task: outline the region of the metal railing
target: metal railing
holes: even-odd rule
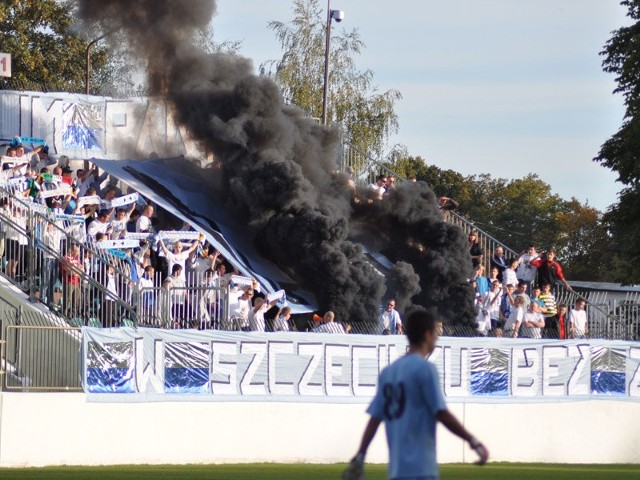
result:
[[[80,345],[81,333],[79,328],[70,327],[58,317],[48,312],[16,304],[0,297],[0,386],[3,390],[26,391],[81,391],[80,370]]]
[[[166,287],[150,287],[138,289],[136,293],[136,302],[138,306],[137,325],[164,328],[184,328],[232,330],[229,320],[229,302],[228,287],[205,286],[201,287]]]
[[[374,183],[377,176],[381,174],[397,178],[399,184],[407,180],[395,172],[387,167],[383,162],[375,159],[355,146],[348,142],[343,142],[341,146],[341,151],[337,161],[340,171],[346,173],[352,172],[351,177],[356,184],[365,186]]]

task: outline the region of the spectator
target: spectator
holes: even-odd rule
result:
[[[200,328],[204,329],[208,328],[219,329],[220,308],[220,292],[216,287],[215,272],[211,269],[206,269],[203,275],[200,286],[204,289],[200,296],[199,304],[200,312],[199,316],[200,320]]]
[[[340,333],[344,334],[346,333],[343,326],[335,322],[335,314],[331,311],[327,311],[323,317],[323,320],[321,324],[313,329],[313,332],[318,333]]]
[[[212,275],[215,268],[217,260],[220,255],[220,251],[216,251],[210,254],[210,247],[207,243],[200,247],[190,251],[186,264],[187,276],[187,285],[192,287],[197,285],[202,284],[204,272],[208,270],[212,270]]]
[[[490,313],[487,307],[488,299],[490,298],[488,292],[484,296],[478,293],[477,292],[475,305],[476,309],[476,324],[477,334],[480,336],[486,337],[491,329],[491,320]]]
[[[476,290],[482,297],[486,296],[486,295],[490,288],[490,283],[488,278],[484,274],[484,265],[478,264],[475,270],[475,275],[474,279],[476,283]]]
[[[543,258],[539,256],[535,259],[531,260],[530,264],[534,266],[538,269],[538,282],[541,286],[547,283],[554,286],[560,281],[569,291],[573,288],[569,285],[564,276],[561,265],[555,260],[556,256],[556,253],[554,249],[549,249],[546,253]]]
[[[5,235],[5,252],[7,260],[6,271],[6,275],[18,282],[22,282],[26,280],[27,272],[27,256],[28,250],[27,248],[29,239],[25,233],[27,229],[27,220],[28,210],[20,204],[9,199],[9,208],[11,223],[7,223],[4,227]]]
[[[469,239],[469,250],[472,262],[473,269],[477,269],[478,266],[482,264],[484,255],[478,239],[477,231],[473,230],[469,234],[468,241]]]
[[[131,213],[129,219],[126,224],[126,231],[130,233],[136,233],[137,231],[137,224],[139,217],[140,219],[141,213],[136,209],[134,209]]]
[[[17,136],[12,140],[11,145],[15,152],[15,158],[23,162],[30,163],[37,163],[39,159],[38,155],[40,151],[44,148],[44,145],[37,146],[31,150],[27,152],[21,142],[20,137]]]
[[[181,277],[186,283],[185,267],[186,261],[191,253],[197,249],[203,237],[201,233],[198,239],[192,244],[190,246],[188,250],[183,250],[183,244],[179,240],[174,243],[170,252],[167,248],[161,238],[159,244],[166,257],[168,264],[168,268],[170,272],[174,272],[173,267],[177,264],[181,266]]]
[[[500,307],[502,295],[502,288],[497,280],[494,280],[491,284],[490,290],[484,298],[484,308],[488,311],[491,323],[491,328],[497,333],[496,329],[501,325],[500,314]],[[500,326],[500,332],[502,331]]]
[[[289,323],[291,314],[291,308],[287,306],[280,309],[276,315],[274,319],[274,331],[278,332],[279,331],[283,332],[287,332],[291,330]]]
[[[459,204],[454,200],[448,197],[444,196],[440,196],[438,199],[438,207],[441,212],[442,217],[445,222],[449,220],[450,212],[458,208]]]
[[[569,313],[568,317],[570,329],[570,337],[574,339],[586,339],[588,335],[588,319],[586,309],[586,300],[580,297],[576,302],[575,306]]]
[[[544,301],[540,298],[540,296],[542,292],[541,288],[536,286],[537,287],[533,287],[531,294],[530,300],[537,303],[540,307],[542,312],[544,313],[545,305]]]
[[[386,176],[381,174],[377,176],[376,181],[368,186],[368,189],[373,192],[374,198],[378,199],[382,199],[383,195],[386,191],[386,188],[385,188],[387,180]]]
[[[119,316],[117,315],[118,305],[117,301],[120,296],[118,290],[117,282],[114,268],[110,263],[107,267],[105,282],[106,291],[103,296],[103,301],[101,307],[102,324],[104,328],[109,328],[119,326]]]
[[[139,282],[140,296],[140,311],[143,323],[154,324],[156,319],[155,305],[156,303],[156,294],[154,290],[154,281],[155,269],[151,264],[144,267],[144,272],[140,278]]]
[[[188,328],[187,307],[188,298],[182,265],[175,263],[172,268],[171,276],[167,278],[171,281],[171,300],[172,310],[171,310],[174,328]]]
[[[386,303],[386,307],[381,312],[378,319],[379,327],[379,333],[381,333],[385,330],[389,330],[392,334],[402,334],[402,321],[399,312],[395,309],[396,303],[395,299],[391,298]]]
[[[251,310],[249,314],[249,322],[250,330],[252,331],[265,332],[265,318],[264,316],[266,312],[275,306],[278,300],[276,298],[270,302],[266,302],[265,298],[257,297]]]
[[[518,338],[519,331],[524,319],[525,312],[522,303],[522,299],[519,297],[515,297],[513,300],[513,307],[511,308],[509,316],[505,324],[504,328],[504,332],[506,336],[514,338]]]
[[[151,219],[154,213],[154,208],[152,204],[147,204],[144,208],[141,215],[137,220],[136,225],[136,232],[141,233],[153,233],[153,229]]]
[[[527,291],[530,291],[532,284],[535,280],[538,268],[531,264],[530,261],[536,259],[539,255],[534,244],[530,244],[527,251],[522,251],[518,258],[518,266],[516,272],[518,280],[527,283]]]
[[[519,284],[516,273],[516,269],[518,264],[518,259],[512,259],[507,262],[507,268],[503,272],[503,282],[506,284],[510,284],[516,286]]]
[[[521,335],[520,336],[524,338],[541,339],[541,330],[545,325],[544,318],[537,303],[531,302],[528,310],[524,317],[523,322],[520,328]]]
[[[87,192],[87,190],[93,186],[96,179],[98,175],[98,168],[94,167],[93,169],[80,169],[76,170],[76,185],[78,190],[77,192],[78,196],[84,196]]]
[[[558,331],[557,308],[556,298],[551,289],[551,284],[545,283],[543,286],[542,292],[540,295],[540,300],[545,303],[543,309],[545,320],[544,334],[545,338],[558,338]]]
[[[504,250],[502,246],[497,246],[494,250],[494,254],[491,259],[490,262],[492,268],[498,268],[498,273],[497,277],[500,282],[506,285],[507,284],[504,280],[503,273],[506,269],[508,265],[504,257]],[[515,286],[515,282],[511,284]]]
[[[385,191],[387,192],[390,190],[394,189],[396,185],[396,181],[394,176],[387,176],[387,179],[385,187]]]
[[[97,233],[101,233],[105,235],[107,240],[112,231],[112,228],[109,221],[110,214],[110,210],[103,209],[98,212],[97,218],[92,221],[89,225],[87,229],[87,234],[91,241],[95,241]]]
[[[56,227],[54,223],[48,223],[45,228],[42,236],[43,252],[43,266],[41,271],[43,272],[43,283],[42,300],[50,307],[54,306],[53,289],[59,278],[59,262],[57,256],[61,250],[62,232]]]
[[[110,224],[112,228],[111,237],[114,239],[118,239],[123,238],[127,231],[127,225],[135,208],[135,203],[132,203],[128,210],[124,208],[117,208],[115,212],[115,218],[111,220]]]
[[[77,317],[81,311],[82,294],[81,289],[81,282],[80,275],[84,272],[83,263],[80,257],[80,245],[73,243],[68,249],[67,255],[64,256],[62,266],[61,264],[64,292],[64,301],[65,315],[69,318]]]
[[[64,166],[66,167],[62,167],[61,174],[61,182],[70,186],[74,187],[74,180],[72,176],[73,170],[68,166]]]
[[[530,307],[531,300],[527,292],[527,286],[526,282],[522,281],[518,283],[518,285],[515,291],[515,296],[521,297],[523,301],[523,307],[525,311],[529,311],[529,305]]]
[[[490,270],[489,282],[491,283],[495,281],[499,282],[498,283],[498,284],[502,284],[502,283],[499,277],[499,269],[496,267],[491,267]]]
[[[496,336],[502,336],[503,329],[512,312],[513,301],[512,294],[515,289],[513,285],[508,285],[504,288],[504,292],[501,298],[500,303],[500,322],[496,326]]]
[[[566,304],[558,304],[558,318],[559,338],[563,340],[568,339],[568,320],[567,318],[568,308]]]
[[[253,287],[246,286],[242,294],[238,299],[234,309],[231,311],[232,317],[238,329],[242,331],[250,331],[249,322],[249,316],[252,306],[251,301],[254,295]]]

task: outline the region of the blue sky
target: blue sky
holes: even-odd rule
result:
[[[600,52],[614,30],[630,23],[625,10],[617,0],[461,0],[455,2],[431,1],[331,0],[331,8],[345,10],[345,20],[333,29],[358,29],[366,48],[357,61],[359,69],[372,69],[379,90],[398,89],[404,97],[397,104],[400,128],[389,144],[405,144],[412,155],[419,155],[440,168],[453,169],[465,175],[489,173],[495,177],[519,178],[535,172],[563,198],[575,198],[601,210],[614,203],[621,188],[614,173],[593,162],[602,143],[620,128],[624,111],[622,97],[611,93],[616,86],[613,76],[602,72]],[[289,21],[292,17],[292,2],[285,0],[218,0],[214,28],[217,40],[238,40],[243,43],[239,53],[253,60],[256,69],[266,60],[279,58],[282,52],[274,34],[266,27],[269,20]],[[320,0],[320,5],[326,10],[327,0]]]

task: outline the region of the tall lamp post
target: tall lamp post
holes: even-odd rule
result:
[[[333,19],[338,23],[344,19],[344,12],[340,10],[331,10],[330,4],[331,0],[328,0],[327,13],[327,18],[325,40],[324,76],[323,86],[322,109],[321,121],[323,125],[327,125],[327,118],[326,114],[327,106],[327,96],[328,87],[329,65],[330,42],[331,32],[331,23]]]
[[[90,41],[87,46],[86,51],[85,77],[85,92],[88,96],[90,93],[90,78],[91,66],[90,62],[91,58],[91,50],[94,45],[99,41],[111,35],[122,27],[118,27],[113,29],[112,29],[100,36]]]

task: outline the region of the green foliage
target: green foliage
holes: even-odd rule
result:
[[[20,85],[25,89],[39,90],[45,88],[51,90],[76,92],[84,90],[86,42],[73,33],[74,20],[69,4],[51,0],[11,0],[0,3],[0,51],[12,54],[12,75],[11,84]],[[99,70],[106,62],[106,54],[98,50],[92,59],[94,69]]]
[[[619,202],[605,215],[605,221],[609,224],[612,241],[621,261],[626,266],[617,270],[618,280],[632,284],[640,282],[640,42],[640,0],[625,0],[620,3],[628,8],[628,16],[637,23],[617,30],[605,46],[603,66],[604,71],[615,75],[618,86],[614,92],[624,95],[626,109],[625,120],[619,131],[603,144],[598,156],[594,160],[618,173],[618,179],[624,186],[619,196]]]
[[[390,134],[395,133],[398,127],[397,115],[394,110],[395,102],[402,97],[397,90],[379,92],[373,82],[373,72],[369,70],[359,71],[356,66],[355,58],[365,46],[356,30],[337,34],[335,25],[332,30],[329,60],[329,73],[327,103],[327,123],[338,123],[344,131],[345,139],[370,156],[379,157]],[[283,49],[282,59],[267,62],[260,67],[261,74],[273,75],[283,92],[285,98],[314,117],[321,117],[324,73],[326,13],[320,6],[318,0],[293,0],[293,20],[289,23],[274,21],[269,23]]]
[[[482,230],[517,252],[524,250],[532,242],[541,250],[555,247],[566,274],[571,280],[600,281],[615,281],[616,273],[622,266],[613,241],[612,229],[607,216],[575,199],[565,200],[552,193],[551,187],[533,173],[519,179],[494,178],[488,174],[465,176],[452,170],[446,170],[427,164],[423,158],[409,155],[404,147],[396,147],[391,152],[386,166],[405,178],[416,176],[418,180],[427,182],[437,196],[445,195],[456,200],[459,204],[458,212]]]

